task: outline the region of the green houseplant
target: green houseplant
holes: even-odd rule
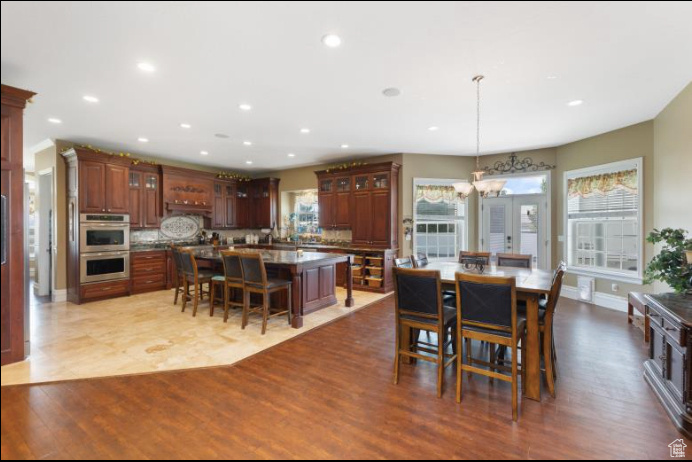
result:
[[[644,282],[649,285],[655,280],[661,281],[669,285],[678,293],[683,293],[691,289],[690,278],[692,274],[692,263],[686,259],[686,251],[692,250],[692,239],[687,238],[687,231],[682,229],[665,228],[661,230],[654,229],[647,237],[647,242],[654,244],[664,243],[662,249],[649,263],[646,268]]]

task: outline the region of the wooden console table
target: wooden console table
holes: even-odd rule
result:
[[[634,324],[644,331],[644,341],[648,344],[650,335],[649,330],[649,317],[647,303],[645,296],[647,295],[639,292],[630,292],[628,295],[628,324]],[[634,309],[643,316],[643,324],[639,323],[634,313]]]

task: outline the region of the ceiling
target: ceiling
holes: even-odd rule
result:
[[[475,154],[475,87],[470,78],[482,72],[482,154],[555,146],[653,118],[692,78],[692,2],[137,2],[2,2],[1,82],[38,92],[26,113],[25,146],[29,149],[48,139],[65,139],[101,147],[235,169],[271,170],[393,152],[460,155]],[[339,48],[327,48],[320,39],[331,32],[343,39]],[[400,88],[401,96],[390,98],[381,94],[386,87]],[[137,68],[140,61],[154,64],[156,71],[148,74]],[[99,103],[84,102],[83,95],[97,96]],[[241,102],[253,105],[250,111],[239,110]],[[584,100],[581,106],[569,107],[568,101]],[[59,118],[62,124],[51,124],[47,118]],[[137,142],[138,136],[150,139],[148,143]]]

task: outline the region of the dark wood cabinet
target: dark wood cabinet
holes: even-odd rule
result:
[[[22,361],[25,357],[25,283],[25,267],[24,240],[24,183],[23,160],[23,113],[27,100],[34,96],[33,92],[2,85],[1,90],[1,157],[2,161],[1,196],[2,229],[1,244],[1,324],[1,365]]]
[[[241,229],[251,228],[253,225],[250,214],[251,188],[249,182],[240,182],[236,188],[236,226]]]
[[[168,271],[166,251],[162,250],[159,251],[131,252],[131,268],[130,272],[131,276],[131,293],[141,293],[165,289],[168,282]]]
[[[158,228],[162,217],[161,196],[161,176],[158,172],[158,167],[146,165],[142,166],[131,167],[129,174],[129,205],[130,223],[131,227],[136,229],[147,228]]]
[[[219,181],[214,183],[214,197],[212,221],[212,225],[214,229],[235,228],[236,224],[236,181]]]
[[[352,244],[381,248],[398,248],[398,177],[399,165],[389,162],[378,164],[360,166],[338,172],[322,171],[316,172],[318,179],[319,222],[322,229],[352,229]]]
[[[80,210],[84,213],[115,213],[120,214],[129,213],[129,200],[130,196],[129,179],[129,161],[125,164],[113,164],[97,160],[84,160],[79,164]]]
[[[688,437],[692,437],[692,358],[689,354],[688,350],[692,342],[692,295],[663,294],[661,295],[646,295],[649,320],[649,358],[646,362],[644,376],[656,394],[668,414],[680,431]]]
[[[252,221],[253,228],[261,228],[272,229],[276,227],[278,223],[278,188],[279,180],[274,178],[264,178],[260,179],[255,179],[251,181],[251,189],[253,214]]]

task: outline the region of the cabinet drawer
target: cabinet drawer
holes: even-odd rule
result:
[[[147,277],[154,274],[165,274],[166,270],[166,264],[165,260],[158,262],[146,262],[132,265],[131,272],[131,277],[143,276]]]
[[[129,294],[129,280],[123,280],[119,281],[116,281],[82,285],[80,289],[82,299],[96,299],[101,298],[123,296]]]
[[[154,274],[156,275],[144,276],[140,276],[132,278],[132,287],[133,291],[140,291],[144,289],[151,289],[153,290],[165,287],[166,283],[166,274]]]
[[[136,265],[155,262],[165,262],[165,251],[149,251],[147,252],[135,252],[131,254],[131,261],[132,265]]]

